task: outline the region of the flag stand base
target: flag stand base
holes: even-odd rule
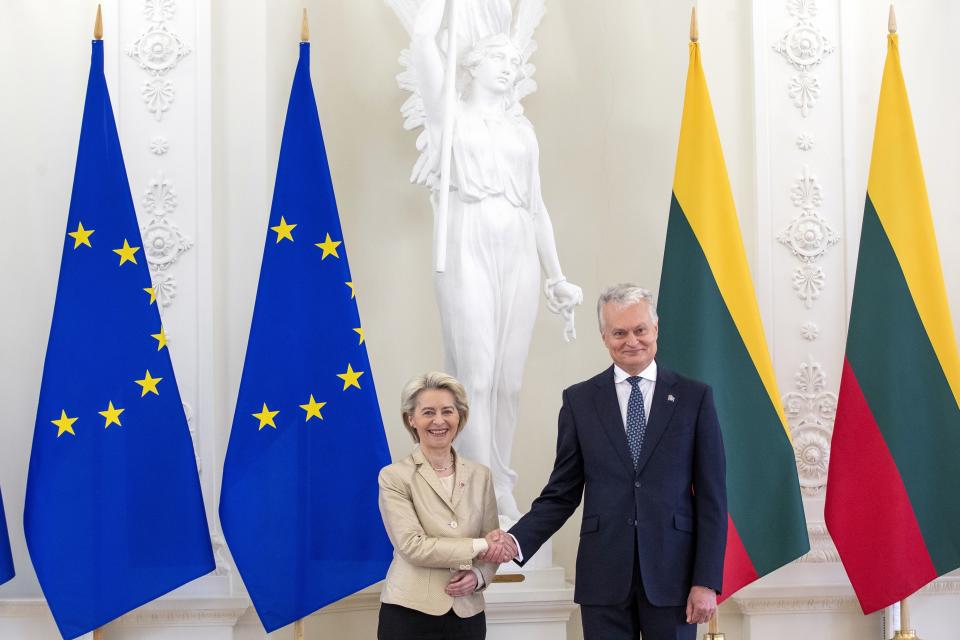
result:
[[[717,632],[715,633],[707,633],[703,635],[703,640],[725,640],[725,634]]]
[[[921,640],[916,634],[914,630],[905,631],[899,630],[895,632],[892,640]]]

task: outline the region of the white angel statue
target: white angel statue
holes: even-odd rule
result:
[[[537,89],[528,60],[537,46],[532,37],[544,13],[544,0],[519,0],[514,21],[512,0],[388,0],[412,38],[410,49],[402,52],[400,61],[406,68],[398,77],[399,85],[413,94],[401,108],[407,130],[424,127],[416,143],[421,154],[414,167],[411,181],[428,186],[435,215],[435,285],[443,333],[446,369],[465,385],[470,403],[470,425],[457,440],[460,453],[491,468],[501,516],[514,522],[520,515],[513,493],[517,475],[510,465],[523,373],[537,313],[541,268],[546,277],[544,288],[548,308],[565,319],[564,336],[567,341],[575,337],[573,308],[582,302],[582,289],[564,279],[557,252],[552,224],[541,194],[538,142],[532,124],[524,115],[519,101]]]

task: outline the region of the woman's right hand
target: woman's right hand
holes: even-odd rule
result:
[[[425,0],[421,6],[413,29],[415,37],[435,38],[438,34],[440,30],[446,4],[446,0]]]

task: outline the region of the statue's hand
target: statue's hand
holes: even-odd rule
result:
[[[568,342],[576,338],[574,319],[574,307],[582,303],[583,299],[582,289],[578,286],[563,279],[553,282],[548,280],[544,287],[548,309],[553,313],[560,314],[564,320],[564,339]]]

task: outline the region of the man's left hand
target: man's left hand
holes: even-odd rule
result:
[[[716,592],[712,589],[699,586],[693,586],[688,597],[686,609],[686,622],[690,624],[700,624],[707,623],[714,614],[717,608],[717,599]]]

